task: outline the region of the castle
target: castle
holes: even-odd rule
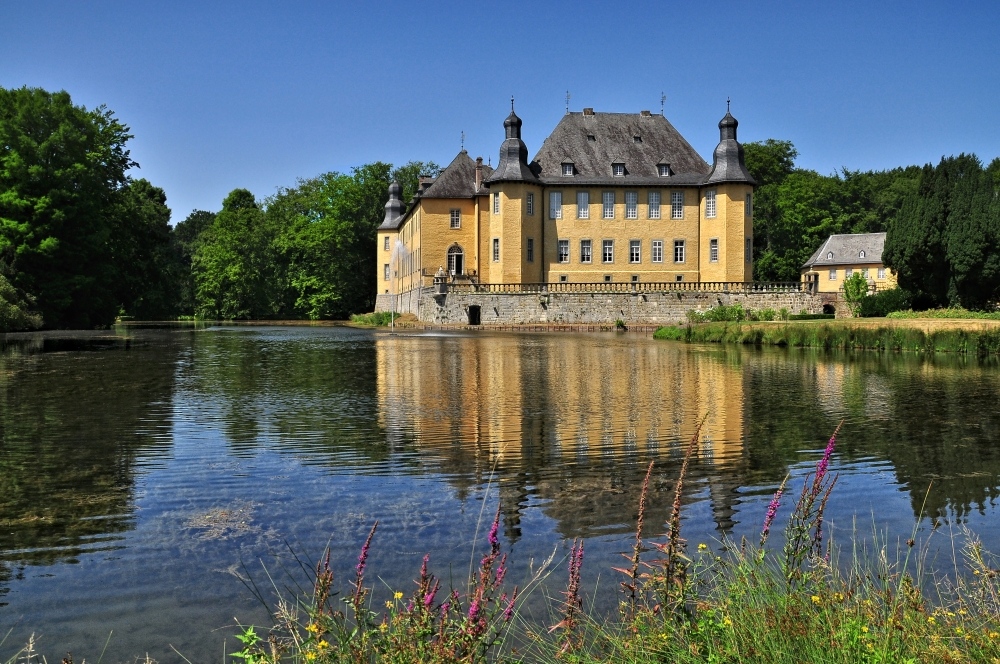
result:
[[[462,150],[437,178],[422,178],[418,193],[405,205],[397,182],[390,185],[384,222],[378,229],[378,309],[386,310],[412,294],[431,286],[435,274],[447,276],[448,282],[518,286],[563,283],[639,282],[643,284],[686,282],[742,283],[752,281],[752,221],[754,181],[745,167],[743,148],[737,140],[737,121],[728,111],[719,123],[720,139],[710,167],[664,116],[644,111],[636,113],[567,112],[530,162],[521,134],[522,120],[516,115],[513,109],[504,122],[505,136],[495,170]]]

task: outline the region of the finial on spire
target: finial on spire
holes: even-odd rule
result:
[[[514,97],[512,94],[511,99],[511,109],[513,113],[514,111]]]
[[[464,131],[465,130],[461,131],[461,149],[464,153],[465,150],[464,145],[465,136]]]
[[[730,111],[730,99],[727,95],[727,113],[731,112]]]
[[[567,89],[565,98],[566,104],[566,114],[569,114],[569,105],[571,96],[569,90],[568,91]]]
[[[665,93],[661,91],[661,96],[660,100],[661,104],[661,116],[665,115],[664,114],[664,108],[666,97]]]

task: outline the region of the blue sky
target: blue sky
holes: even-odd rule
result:
[[[840,168],[876,169],[938,161],[941,156],[973,151],[987,162],[1000,155],[1000,2],[616,2],[285,2],[61,2],[0,0],[0,86],[63,89],[88,108],[104,104],[133,129],[132,155],[142,166],[135,174],[165,188],[175,223],[195,209],[217,210],[228,191],[244,186],[262,198],[300,178],[377,161],[433,160],[445,166],[459,150],[462,130],[470,155],[496,159],[511,94],[524,124],[523,135],[532,156],[563,114],[567,89],[572,110],[659,111],[661,91],[667,95],[665,115],[709,161],[728,96],[744,142],[774,138],[791,140],[800,152],[798,165],[828,174]]]

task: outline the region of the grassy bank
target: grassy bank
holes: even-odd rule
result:
[[[654,334],[654,338],[680,341],[823,348],[828,349],[857,349],[881,351],[948,352],[978,355],[1000,354],[1000,325],[980,320],[911,319],[853,319],[830,321],[798,321],[762,323],[730,322],[692,324],[660,327]]]

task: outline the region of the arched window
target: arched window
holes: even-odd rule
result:
[[[859,254],[860,259],[861,258],[865,258],[866,254],[864,250],[861,250]]]
[[[834,256],[833,252],[828,252],[827,257],[828,260],[832,260]]]
[[[448,271],[451,276],[464,274],[464,252],[460,246],[456,245],[452,245],[448,250],[447,255],[448,267]]]

